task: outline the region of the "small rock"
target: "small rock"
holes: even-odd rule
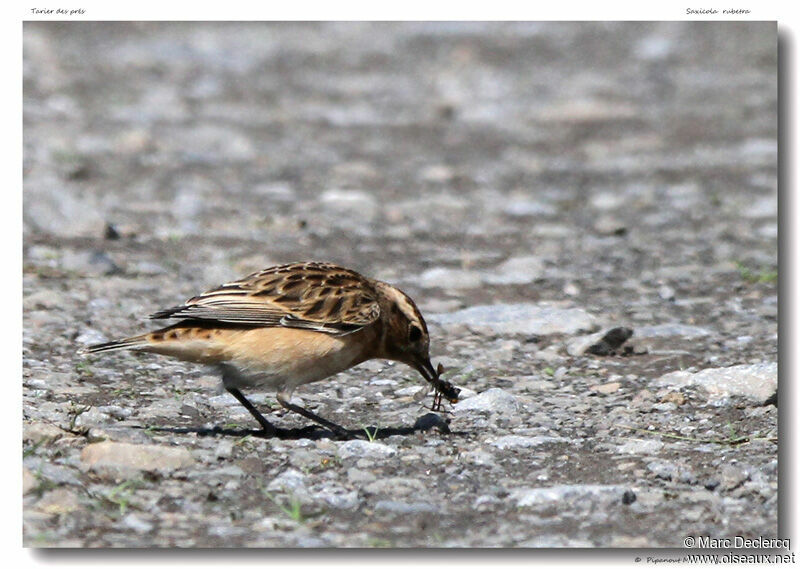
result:
[[[590,390],[600,393],[605,394],[610,394],[615,392],[619,390],[622,384],[618,382],[611,382],[609,383],[590,386]]]
[[[746,470],[732,465],[726,464],[720,469],[719,478],[720,488],[724,491],[728,491],[737,488],[747,481],[750,477]]]
[[[504,208],[503,212],[508,215],[516,217],[541,216],[551,216],[557,214],[557,209],[552,205],[544,202],[528,200],[513,200],[508,202]]]
[[[625,490],[622,497],[622,503],[626,505],[629,505],[636,501],[636,494],[631,490]]]
[[[598,342],[589,346],[586,350],[586,353],[603,356],[612,355],[633,335],[633,329],[622,327],[615,327],[606,332]]]
[[[711,331],[707,329],[695,326],[673,323],[675,324],[666,324],[637,327],[635,331],[636,336],[640,338],[680,337],[686,339],[695,339],[712,335]]]
[[[658,478],[668,481],[677,478],[678,468],[675,464],[658,461],[654,461],[647,464],[647,469],[651,472]]]
[[[668,393],[661,398],[661,403],[672,403],[677,406],[683,405],[685,402],[685,398],[682,393],[673,391]]]
[[[644,455],[652,455],[658,452],[665,446],[663,442],[655,440],[629,440],[618,447],[618,452],[621,454]]]
[[[170,472],[191,466],[194,461],[189,451],[184,448],[162,446],[158,445],[144,445],[106,441],[87,445],[81,453],[81,467],[85,470],[91,470],[105,477],[113,478],[130,477],[141,471],[152,472]]]
[[[507,414],[512,414],[518,412],[519,404],[515,396],[499,388],[491,388],[475,396],[460,402],[454,405],[454,409],[459,412],[469,410],[485,411],[489,412]]]
[[[620,220],[610,215],[601,215],[593,224],[594,229],[599,235],[610,236],[624,236],[628,230],[626,224]]]
[[[58,427],[49,423],[39,422],[35,422],[31,423],[23,424],[23,440],[36,444],[43,440],[54,440],[69,434]]]
[[[66,300],[63,294],[53,290],[46,289],[37,291],[28,295],[23,298],[23,309],[27,311],[31,310],[50,309],[64,309]]]
[[[450,433],[450,431],[447,419],[436,413],[427,413],[415,421],[414,425],[414,429],[425,431],[436,427],[441,433]]]
[[[671,372],[662,376],[656,381],[657,385],[682,387],[692,385],[701,386],[711,402],[719,402],[731,396],[743,397],[757,404],[762,404],[774,394],[777,388],[777,363],[758,363],[760,364],[741,365],[723,368],[708,368],[695,373],[684,371]]]
[[[153,528],[153,524],[144,520],[139,516],[133,513],[132,513],[125,516],[122,521],[121,525],[138,533],[142,534],[150,532]]]
[[[351,468],[347,470],[347,474],[348,480],[356,484],[361,484],[367,482],[373,482],[376,478],[375,474],[368,471],[356,468]]]
[[[360,503],[359,496],[359,492],[355,490],[348,492],[341,490],[328,488],[313,495],[314,500],[323,502],[334,508],[342,510],[354,510],[359,507]]]
[[[338,449],[337,454],[341,459],[358,458],[366,458],[381,459],[393,456],[397,453],[396,449],[383,443],[358,440],[352,440],[344,442],[338,444]]]
[[[31,473],[29,469],[23,467],[23,495],[26,494],[38,486],[38,482],[35,476]]]
[[[646,389],[642,389],[635,395],[631,401],[631,407],[638,408],[645,407],[649,407],[653,402],[655,398],[654,394],[650,391]]]
[[[272,480],[270,482],[267,487],[268,491],[289,491],[296,493],[305,492],[307,477],[301,472],[293,468],[289,468],[281,473]]]
[[[669,301],[674,301],[676,293],[674,289],[666,285],[662,285],[658,290],[659,297],[664,300]]]
[[[568,354],[576,357],[581,355],[590,354],[604,356],[611,355],[633,335],[633,331],[629,328],[621,327],[615,327],[605,332],[601,332],[594,334],[570,339],[566,345],[566,350]]]
[[[233,441],[229,440],[222,440],[217,446],[214,453],[215,458],[218,460],[229,458],[232,454],[233,450]]]
[[[56,515],[66,514],[74,511],[80,508],[78,497],[74,492],[66,488],[57,488],[44,495],[36,504],[36,509],[47,514]]]
[[[516,501],[517,507],[549,507],[555,505],[562,511],[568,511],[572,509],[582,509],[596,507],[604,503],[608,505],[619,500],[625,489],[616,486],[606,485],[560,485],[542,488],[523,488],[512,491],[509,499]]]
[[[442,164],[435,165],[431,165],[424,168],[421,173],[422,180],[433,183],[446,183],[452,181],[455,176],[454,170],[449,166]]]
[[[103,238],[107,240],[118,240],[121,236],[119,232],[113,224],[106,222],[103,234]]]
[[[100,332],[96,330],[92,329],[87,329],[77,336],[75,340],[76,343],[81,345],[86,346],[93,344],[103,343],[109,340],[108,338]]]

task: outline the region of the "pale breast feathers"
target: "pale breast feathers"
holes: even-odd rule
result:
[[[326,263],[299,263],[269,268],[191,298],[182,305],[157,312],[150,318],[193,319],[257,327],[280,326],[309,329],[335,335],[347,334],[360,329],[378,319],[380,312],[376,291],[370,281],[353,271]]]

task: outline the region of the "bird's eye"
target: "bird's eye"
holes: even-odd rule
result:
[[[420,328],[415,325],[411,325],[409,328],[409,341],[413,343],[421,339],[422,335]]]

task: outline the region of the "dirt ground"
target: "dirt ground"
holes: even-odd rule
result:
[[[777,383],[777,40],[775,23],[442,23],[438,24],[40,23],[24,25],[23,540],[27,547],[684,547],[685,537],[778,537],[778,408],[771,402]],[[259,438],[251,417],[230,395],[218,393],[215,371],[151,355],[120,353],[81,358],[78,348],[147,330],[147,314],[271,264],[310,259],[336,262],[397,285],[416,299],[430,326],[433,362],[444,364],[464,398],[447,409],[451,434],[433,430],[385,436],[430,412],[413,397],[425,382],[409,368],[375,360],[296,392],[306,407],[352,428],[378,427],[377,440],[332,441],[317,431],[302,439]],[[252,400],[283,428],[303,428],[305,419],[278,410],[273,393],[252,393]],[[615,326],[634,331],[628,342],[601,355],[585,349]]]

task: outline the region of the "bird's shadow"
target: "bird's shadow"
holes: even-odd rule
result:
[[[383,439],[396,435],[408,435],[435,429],[444,434],[455,435],[461,435],[466,433],[451,431],[448,424],[449,420],[435,413],[428,413],[417,419],[413,426],[385,427],[367,427],[360,429],[346,430],[346,436],[339,436],[330,430],[318,425],[310,425],[300,428],[285,429],[277,427],[274,434],[257,429],[230,429],[217,426],[212,428],[196,427],[135,427],[147,431],[181,434],[196,434],[200,436],[228,436],[241,438],[245,436],[249,436],[268,439],[275,438],[282,440],[295,440],[302,439],[319,440],[323,439],[348,440],[362,439],[371,441]]]

